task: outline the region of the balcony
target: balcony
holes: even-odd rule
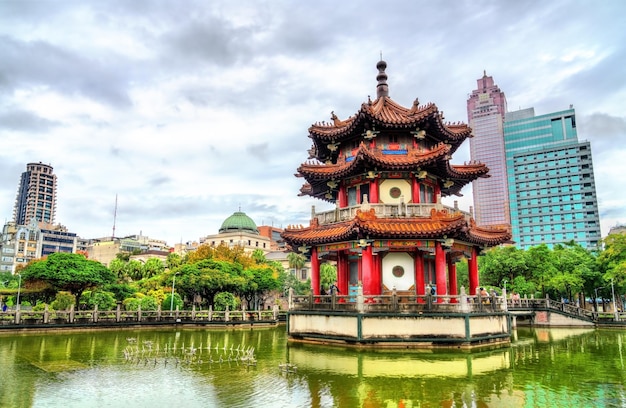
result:
[[[429,217],[433,209],[440,211],[444,210],[450,213],[463,213],[468,223],[471,216],[469,212],[462,211],[457,208],[445,206],[439,203],[415,204],[397,203],[399,204],[370,204],[358,205],[342,208],[336,208],[332,210],[313,214],[317,218],[320,225],[326,225],[338,222],[346,221],[352,219],[356,216],[357,210],[363,210],[369,208],[374,209],[376,216],[380,218],[401,218],[424,217]]]

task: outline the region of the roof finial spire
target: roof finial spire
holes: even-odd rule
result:
[[[385,97],[389,96],[387,81],[387,74],[384,72],[387,66],[386,62],[382,60],[382,51],[381,54],[381,59],[376,66],[379,72],[376,78],[378,82],[377,87],[377,97],[379,98],[385,96]]]

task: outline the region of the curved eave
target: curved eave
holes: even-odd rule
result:
[[[370,239],[437,239],[446,235],[450,237],[461,235],[467,228],[467,222],[464,215],[460,213],[449,214],[444,212],[432,212],[430,217],[398,218],[378,218],[374,214],[372,209],[369,213],[357,214],[352,220],[320,226],[293,228],[287,227],[280,236],[292,247],[303,245],[316,245],[335,242],[339,242],[366,236]]]
[[[440,144],[430,151],[425,152],[415,150],[406,155],[385,155],[379,152],[372,151],[362,143],[352,161],[348,162],[327,165],[323,164],[303,164],[297,169],[298,175],[304,177],[310,182],[313,180],[322,180],[339,179],[361,173],[366,169],[370,169],[375,166],[379,171],[391,170],[389,171],[411,171],[419,167],[431,165],[446,157],[450,151],[450,145]]]
[[[293,247],[297,247],[303,245],[317,245],[326,243],[344,241],[356,237],[356,232],[354,229],[354,220],[320,226],[312,227],[293,228],[288,227],[281,233],[281,237],[285,242]]]
[[[454,184],[447,188],[442,186],[442,194],[447,195],[453,195],[462,196],[460,192],[464,186],[481,177],[486,178],[491,177],[488,175],[489,169],[485,164],[477,163],[466,165],[452,165],[448,160],[438,162],[437,170],[436,174],[443,180],[451,180]]]
[[[512,236],[510,226],[494,226],[490,227],[471,225],[469,229],[467,230],[463,239],[471,243],[483,246],[484,247],[491,247],[511,242]]]
[[[441,111],[432,103],[420,106],[415,105],[410,109],[403,107],[387,96],[383,96],[370,103],[364,103],[356,114],[343,121],[337,119],[328,123],[316,123],[309,128],[309,135],[316,143],[321,145],[331,142],[338,142],[353,137],[356,129],[364,128],[365,124],[372,124],[378,128],[395,129],[405,129],[428,128],[429,135],[437,140],[453,144],[454,151],[467,137],[471,137],[471,129],[466,125],[461,123],[453,124],[444,124]]]

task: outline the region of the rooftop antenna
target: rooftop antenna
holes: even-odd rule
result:
[[[116,238],[115,237],[116,221],[117,210],[118,202],[118,195],[116,194],[115,198],[114,217],[112,231],[112,239]]]

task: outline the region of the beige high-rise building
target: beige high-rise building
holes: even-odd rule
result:
[[[50,224],[54,223],[55,212],[56,208],[56,175],[54,175],[52,166],[40,163],[28,163],[26,171],[22,173],[19,186],[14,209],[14,221],[16,225],[27,225],[33,220]]]

